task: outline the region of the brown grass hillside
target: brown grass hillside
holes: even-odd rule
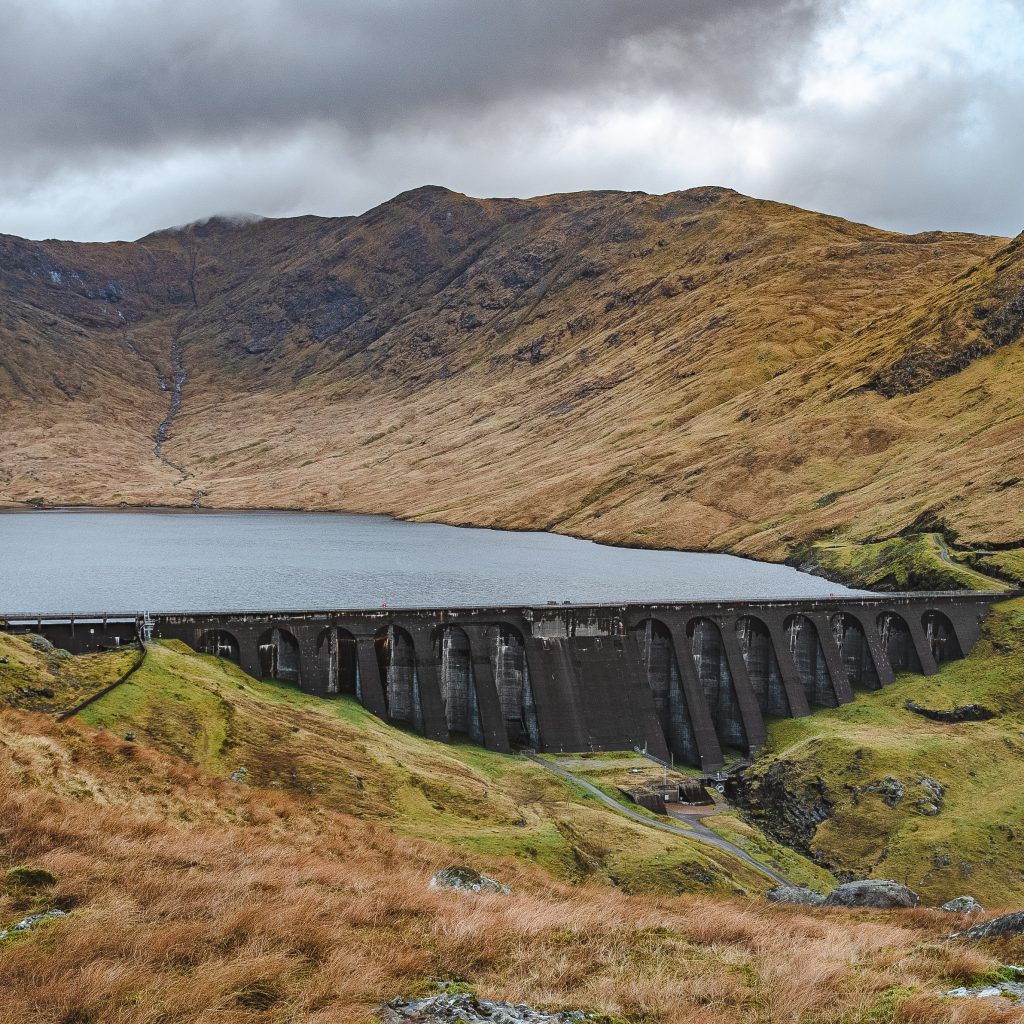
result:
[[[430,873],[453,858],[442,844],[403,838],[295,795],[253,788],[209,776],[167,755],[75,722],[58,725],[40,714],[0,711],[0,845],[4,869],[21,864],[50,871],[56,884],[32,888],[0,875],[0,921],[57,906],[69,914],[0,943],[0,1022],[19,1022],[315,1022],[365,1022],[381,999],[427,990],[435,979],[458,979],[482,994],[550,1006],[587,1007],[616,1014],[615,1021],[660,1022],[890,1021],[917,1024],[1007,1022],[1020,1016],[987,1003],[941,1001],[936,994],[956,981],[977,979],[1023,951],[1011,945],[987,950],[940,942],[951,916],[932,911],[894,913],[803,911],[751,900],[629,896],[609,886],[565,886],[530,866],[478,857],[473,862],[512,883],[513,896],[458,897],[428,889]]]
[[[728,550],[777,559],[813,542],[878,540],[904,533],[939,533],[1006,578],[1020,577],[1020,559],[1001,554],[1024,541],[1021,476],[1024,279],[1020,241],[940,232],[906,236],[710,187],[672,194],[582,193],[525,200],[482,200],[423,187],[355,218],[208,222],[126,243],[84,244],[0,239],[0,501],[64,503],[154,503],[347,509],[461,523],[551,529],[629,544]],[[176,377],[184,388],[159,458],[153,438],[169,410]]]

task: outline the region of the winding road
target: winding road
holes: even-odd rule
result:
[[[739,859],[779,884],[790,886],[794,884],[780,873],[756,860],[745,851],[698,822],[688,823],[684,826],[661,822],[645,816],[621,804],[590,782],[559,766],[545,760],[535,754],[524,752],[523,755],[550,772],[579,786],[625,817],[651,828],[677,835],[714,847]]]

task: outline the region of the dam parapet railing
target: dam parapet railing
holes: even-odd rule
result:
[[[350,694],[383,720],[411,727],[435,741],[461,735],[498,752],[530,747],[541,752],[646,749],[657,757],[716,772],[725,761],[724,752],[752,757],[766,740],[766,718],[806,716],[815,707],[835,707],[853,700],[857,691],[887,687],[899,672],[935,673],[941,663],[969,655],[990,605],[1014,592],[918,592],[879,594],[845,591],[830,596],[643,603],[553,603],[503,606],[391,607],[321,610],[223,610],[160,612],[23,613],[0,615],[0,630],[41,633],[75,654],[136,641],[145,619],[155,639],[179,639],[199,651],[232,660],[253,677],[279,680],[321,697]]]

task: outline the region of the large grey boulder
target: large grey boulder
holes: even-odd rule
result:
[[[451,866],[440,870],[433,875],[429,884],[431,888],[442,888],[465,892],[492,892],[506,894],[511,892],[509,887],[476,871],[471,868],[463,866]]]
[[[834,907],[851,907],[884,909],[917,907],[919,900],[918,895],[907,887],[894,880],[863,880],[846,883],[837,887],[827,897],[824,905]]]
[[[963,938],[971,940],[975,940],[1024,934],[1024,911],[1017,911],[973,926],[965,930],[955,933],[950,938]]]
[[[983,907],[976,901],[974,897],[965,895],[954,898],[941,906],[941,910],[953,913],[976,913],[983,912]]]
[[[378,1009],[377,1016],[385,1024],[576,1024],[594,1020],[593,1015],[580,1011],[564,1011],[549,1013],[533,1009],[525,1005],[481,1000],[470,994],[441,995],[408,1002],[400,998],[391,1001]]]
[[[825,896],[817,891],[801,886],[784,885],[780,884],[767,892],[766,897],[770,902],[793,904],[815,907],[820,906],[825,902]]]

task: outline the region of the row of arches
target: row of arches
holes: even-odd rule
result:
[[[498,624],[485,629],[485,642],[506,733],[512,745],[537,746],[539,742],[535,708],[522,633],[508,624]],[[471,645],[467,632],[459,626],[445,625],[434,631],[432,656],[447,729],[483,743],[483,726]],[[422,686],[414,641],[410,633],[396,624],[378,629],[372,641],[388,719],[423,732]],[[341,627],[328,627],[320,632],[315,650],[320,667],[326,671],[326,689],[328,694],[352,694],[363,700],[356,636]],[[300,641],[287,628],[275,627],[262,632],[256,641],[262,678],[301,683]],[[240,662],[240,646],[236,636],[225,630],[207,630],[200,636],[200,651]]]
[[[757,745],[761,717],[787,717],[813,706],[831,707],[850,696],[849,686],[873,689],[881,687],[880,671],[921,671],[920,657],[909,622],[897,612],[885,610],[870,619],[843,611],[830,616],[793,614],[772,625],[754,615],[744,615],[731,622],[704,616],[691,619],[684,628],[691,665],[681,665],[671,629],[663,621],[649,617],[632,628],[657,717],[669,749],[686,763],[701,764],[699,736],[711,727],[720,746],[745,750]],[[353,694],[366,705],[363,674],[369,672],[376,703],[369,705],[392,721],[425,733],[425,722],[438,723],[441,714],[447,731],[483,744],[486,719],[492,728],[499,713],[508,741],[514,746],[541,747],[536,710],[523,633],[507,623],[466,626],[445,624],[415,637],[401,625],[389,624],[360,640],[342,627],[322,628],[311,650],[303,650],[296,635],[283,626],[270,626],[255,639],[261,677],[302,685],[302,670],[312,670],[328,694]],[[920,632],[937,664],[963,656],[953,624],[943,613],[933,610],[922,615]],[[212,629],[201,634],[200,650],[240,662],[239,640],[228,630]],[[740,656],[745,670],[742,694],[733,676]]]
[[[637,638],[641,658],[654,698],[655,708],[670,750],[687,763],[700,764],[697,738],[671,631],[665,623],[651,617],[638,625]],[[729,664],[727,641],[718,622],[704,617],[688,621],[686,633],[699,691],[721,746],[743,749],[749,745],[736,686]],[[760,714],[770,717],[787,717],[794,714],[770,628],[762,619],[746,614],[735,621],[736,641]],[[782,637],[808,706],[834,707],[839,702],[824,644],[830,640],[809,617],[797,613],[784,619]],[[871,689],[881,688],[878,666],[861,620],[847,613],[838,613],[828,620],[839,661],[850,685]],[[886,611],[877,616],[878,642],[894,672],[921,672],[921,666],[908,622],[896,612]],[[963,657],[952,622],[939,611],[928,611],[921,622],[936,664]]]

